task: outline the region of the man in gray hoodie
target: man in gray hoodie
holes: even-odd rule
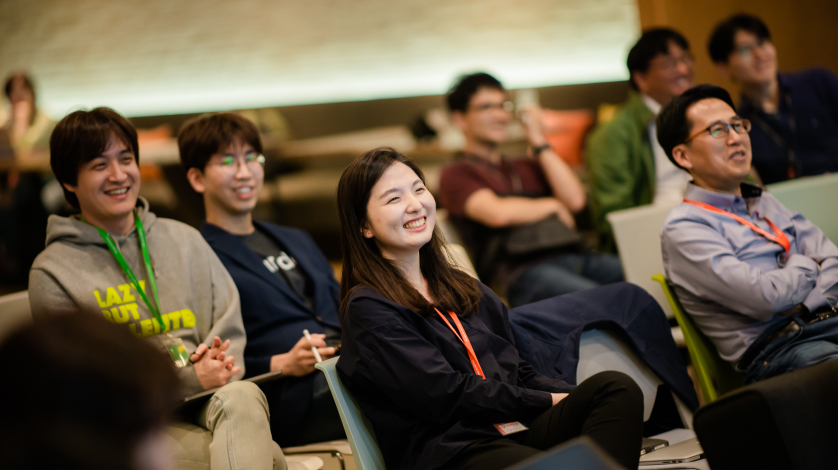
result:
[[[194,424],[214,433],[209,449],[212,469],[241,468],[285,468],[281,452],[271,441],[267,400],[254,383],[238,381],[245,372],[235,361],[243,355],[245,338],[236,286],[216,255],[196,230],[174,220],[160,219],[150,212],[147,201],[139,196],[138,144],[136,131],[127,120],[109,108],[73,112],[58,123],[50,139],[51,166],[68,202],[82,213],[70,218],[51,216],[48,222],[46,248],[36,259],[30,272],[29,295],[34,320],[48,322],[52,316],[83,311],[100,312],[106,319],[152,341],[170,354],[179,372],[184,396],[220,387],[208,402],[190,417]],[[175,458],[194,462],[197,452],[207,452],[184,443],[192,442],[181,423],[171,428],[180,447]]]

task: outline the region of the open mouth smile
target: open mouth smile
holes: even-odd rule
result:
[[[414,230],[422,228],[426,225],[427,217],[421,217],[421,218],[413,220],[403,224],[403,227],[409,230]]]
[[[125,188],[121,188],[109,190],[105,191],[105,194],[111,196],[121,196],[126,194],[129,188],[127,187],[123,187]]]

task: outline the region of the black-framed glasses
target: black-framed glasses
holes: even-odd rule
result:
[[[738,134],[747,134],[751,129],[751,122],[747,119],[741,119],[739,120],[735,120],[729,123],[725,123],[717,122],[702,130],[692,135],[682,142],[686,143],[705,132],[707,132],[714,138],[723,138],[728,136],[731,128]]]
[[[514,103],[511,101],[505,101],[501,103],[486,103],[474,106],[469,110],[480,112],[489,111],[487,110],[495,109],[502,110],[508,112],[512,112],[514,109]]]

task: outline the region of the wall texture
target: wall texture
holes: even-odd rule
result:
[[[42,104],[57,117],[74,107],[106,104],[132,116],[421,95],[443,93],[456,74],[481,68],[495,72],[510,88],[621,80],[627,77],[623,64],[628,45],[636,38],[639,27],[635,0],[452,0],[440,1],[414,0],[236,0],[120,0],[3,0],[0,4],[0,75],[20,68],[29,69],[37,80]]]
[[[745,12],[761,17],[769,27],[777,52],[780,70],[793,70],[806,67],[823,66],[838,74],[838,40],[834,37],[838,23],[838,0],[704,0],[698,3],[681,0],[637,0],[642,28],[661,25],[671,26],[682,32],[690,42],[696,61],[696,83],[711,83],[726,87],[729,91],[739,93],[736,84],[728,82],[717,73],[707,53],[707,43],[710,34],[717,23],[736,13]]]

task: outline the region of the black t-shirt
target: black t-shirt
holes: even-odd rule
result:
[[[296,261],[284,251],[285,247],[261,231],[257,228],[252,234],[240,236],[249,248],[262,258],[263,265],[270,271],[275,274],[295,291],[304,301],[307,307],[313,310],[313,287],[310,279],[306,273],[298,267]]]

